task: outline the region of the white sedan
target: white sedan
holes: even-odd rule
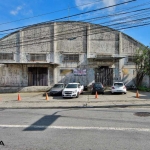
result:
[[[111,88],[111,92],[112,94],[115,93],[122,93],[126,94],[127,90],[126,87],[123,82],[115,82]]]

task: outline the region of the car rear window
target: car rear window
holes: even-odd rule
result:
[[[114,86],[118,86],[119,87],[123,86],[123,83],[114,83]]]
[[[102,87],[102,84],[98,83],[100,84],[96,83],[98,84],[94,84],[93,87],[97,88],[98,87]]]

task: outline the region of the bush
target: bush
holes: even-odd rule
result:
[[[150,92],[150,88],[148,88],[145,86],[139,86],[138,89],[139,90],[141,91]]]

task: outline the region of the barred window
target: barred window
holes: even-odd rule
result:
[[[137,59],[133,56],[128,56],[128,62],[131,62],[129,63],[134,62],[135,62],[135,59]]]
[[[13,60],[13,53],[0,53],[0,60]]]
[[[46,61],[46,54],[29,54],[29,61]]]
[[[67,62],[65,61],[74,62],[78,62],[79,60],[79,55],[77,54],[71,55],[73,54],[66,54],[68,55],[64,55],[64,61]]]

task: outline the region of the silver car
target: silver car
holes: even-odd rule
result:
[[[127,92],[126,86],[125,86],[123,82],[115,82],[111,88],[111,92],[112,94],[115,93],[122,93],[126,94]]]
[[[65,84],[63,83],[58,83],[54,85],[51,89],[49,93],[50,96],[61,96],[62,94],[63,89],[65,88]]]

